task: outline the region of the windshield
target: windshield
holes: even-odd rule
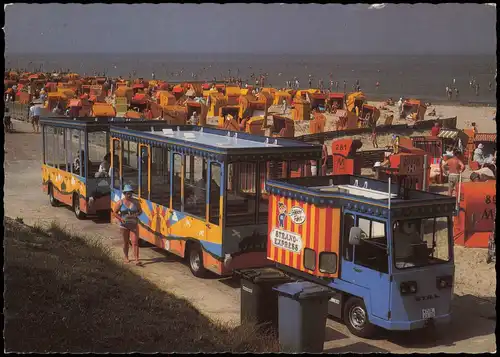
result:
[[[448,262],[450,259],[450,247],[449,243],[450,239],[449,235],[450,223],[449,217],[434,217],[421,219],[405,220],[396,221],[393,226],[394,259],[396,268],[401,269],[426,266],[431,265]]]

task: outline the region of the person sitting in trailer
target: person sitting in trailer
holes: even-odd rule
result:
[[[85,151],[83,150],[80,151],[80,155],[76,155],[76,156],[73,162],[73,172],[77,174],[79,174],[81,168],[81,176],[83,176],[84,175],[83,168],[80,163],[80,157],[85,158]],[[87,167],[90,168],[92,164],[89,158],[87,161]]]
[[[111,177],[111,170],[110,163],[111,155],[112,154],[108,153],[104,156],[102,163],[101,161],[98,171],[95,175],[96,178],[102,178]]]
[[[486,160],[483,150],[484,146],[481,142],[474,151],[473,156],[473,161],[478,162],[479,165],[483,165],[485,162],[485,158]]]

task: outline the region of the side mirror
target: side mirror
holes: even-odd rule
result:
[[[360,243],[363,232],[361,228],[357,227],[353,227],[350,229],[349,238],[349,244],[354,245],[359,245]]]

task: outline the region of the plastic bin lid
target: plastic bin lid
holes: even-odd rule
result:
[[[285,273],[277,269],[268,267],[266,268],[262,268],[244,269],[235,271],[235,273],[239,275],[244,279],[249,280],[255,283],[262,282],[283,281],[283,282],[291,280]]]
[[[276,291],[281,295],[289,297],[297,300],[318,297],[329,297],[334,295],[334,292],[329,288],[312,282],[306,281],[301,281],[297,282],[287,283],[272,288]]]

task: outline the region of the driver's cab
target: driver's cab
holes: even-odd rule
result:
[[[453,292],[452,286],[454,273],[452,227],[452,205],[448,204],[448,208],[439,205],[441,213],[431,207],[424,208],[417,206],[395,211],[400,213],[395,214],[391,211],[386,220],[361,212],[344,211],[341,269],[341,280],[369,290],[365,299],[371,323],[393,330],[408,330],[422,327],[430,321],[441,322],[449,322],[451,301]],[[400,200],[395,196],[394,203]]]
[[[350,331],[359,336],[367,336],[372,325],[391,330],[410,330],[423,327],[431,321],[437,323],[449,322],[454,268],[451,223],[455,208],[455,198],[407,188],[400,183],[386,182],[360,176],[346,175],[300,177],[267,181],[266,186],[271,194],[269,220],[268,259],[277,263],[279,267],[300,277],[324,284],[333,289],[337,294],[330,303],[329,313],[345,321]],[[289,206],[280,211],[279,202]]]

